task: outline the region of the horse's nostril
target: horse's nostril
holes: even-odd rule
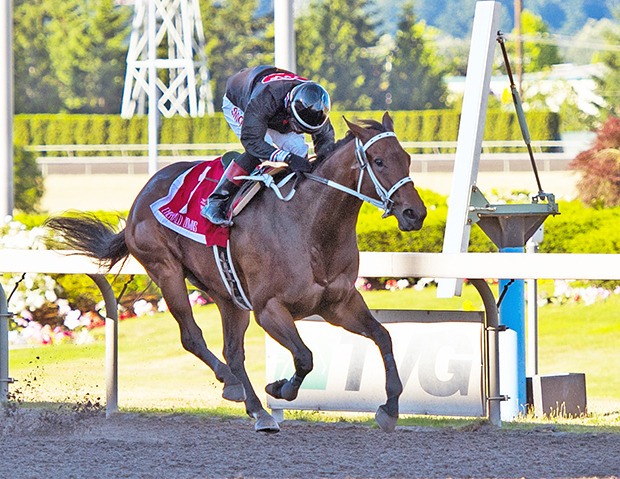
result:
[[[408,219],[411,220],[412,220],[416,219],[416,215],[414,211],[412,209],[408,208],[403,211],[403,216]]]
[[[423,223],[426,216],[426,210],[419,212],[411,208],[406,208],[408,209],[403,210],[403,216],[406,221],[408,221],[413,229],[420,229]]]

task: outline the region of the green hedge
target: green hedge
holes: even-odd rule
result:
[[[615,254],[620,253],[620,208],[596,209],[585,207],[578,201],[560,202],[560,215],[549,217],[544,224],[544,239],[540,247],[540,252],[551,253],[587,253],[598,254],[602,253]],[[446,198],[429,191],[419,190],[428,208],[428,215],[421,232],[410,232],[404,233],[398,230],[395,218],[381,219],[381,212],[376,208],[366,204],[362,208],[357,228],[359,249],[364,251],[429,252],[441,252],[447,214]],[[469,247],[469,252],[485,252],[498,250],[478,226],[472,226]]]
[[[14,134],[15,142],[22,145],[85,144],[142,144],[148,142],[148,124],[146,116],[137,116],[127,121],[117,115],[21,114],[14,117]],[[425,111],[391,111],[398,137],[403,141],[455,141],[457,137],[460,114],[457,110],[429,110]],[[227,124],[222,113],[217,113],[212,116],[200,118],[175,117],[162,119],[160,143],[189,143],[236,142],[237,138]],[[512,140],[521,138],[518,122],[515,114],[501,111],[488,111],[484,138],[490,140]],[[528,125],[533,139],[550,140],[559,138],[559,117],[556,113],[541,111],[527,112]],[[347,129],[343,117],[353,121],[361,119],[381,119],[383,111],[366,112],[333,112],[331,116],[337,138],[343,137]]]
[[[558,202],[561,214],[547,219],[545,223],[544,240],[540,247],[540,252],[551,253],[620,253],[620,207],[603,209],[595,209],[583,206],[578,200],[568,202]],[[382,211],[372,205],[363,204],[357,226],[358,245],[361,251],[441,252],[447,214],[446,197],[428,190],[419,190],[428,210],[428,216],[421,231],[404,233],[399,230],[395,218],[381,219]],[[478,252],[496,251],[498,250],[478,227],[474,226],[471,230],[469,251]],[[31,228],[42,224],[47,217],[43,215],[17,214],[16,219]],[[97,212],[98,216],[109,222],[116,222],[119,213]]]

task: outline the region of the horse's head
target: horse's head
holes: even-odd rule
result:
[[[366,126],[360,126],[345,120],[351,132],[356,137],[356,145],[357,167],[361,168],[362,182],[362,192],[367,195],[379,199],[388,215],[392,214],[397,218],[399,228],[403,231],[420,230],[427,213],[426,208],[409,175],[410,165],[410,156],[402,147],[394,134],[393,121],[387,111],[382,118],[382,123],[368,121]]]

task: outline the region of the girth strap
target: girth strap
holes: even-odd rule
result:
[[[226,248],[215,245],[213,247],[214,257],[222,280],[235,305],[241,309],[249,311],[252,310],[252,306],[247,297],[242,287],[234,267],[230,250],[230,242],[227,242]]]

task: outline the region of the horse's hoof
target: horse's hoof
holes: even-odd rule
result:
[[[375,419],[380,428],[385,432],[393,432],[395,429],[397,423],[398,417],[391,416],[385,411],[384,406],[380,406],[377,410],[375,417]]]
[[[293,401],[298,395],[299,388],[292,386],[291,381],[286,381],[286,382],[282,387],[280,393],[281,397],[286,400],[289,401]]]
[[[226,385],[223,390],[222,397],[230,401],[237,402],[242,402],[246,400],[246,394],[243,386],[240,382],[239,384]]]
[[[286,379],[282,379],[269,384],[265,387],[265,389],[266,393],[277,399],[282,399],[281,391],[283,386],[287,381]]]
[[[280,428],[278,424],[272,416],[266,413],[259,416],[256,421],[255,426],[255,432],[271,433],[271,434],[280,432]]]

